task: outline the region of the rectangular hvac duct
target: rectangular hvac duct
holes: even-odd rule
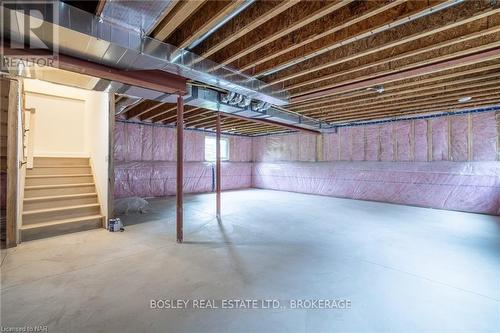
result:
[[[50,12],[51,6],[41,7],[41,13],[43,20],[45,32],[38,36],[43,43],[64,54],[123,70],[161,70],[223,89],[236,92],[254,99],[264,101],[274,105],[283,105],[288,103],[288,93],[265,86],[264,82],[208,60],[186,50],[179,49],[172,45],[153,39],[134,30],[101,19],[91,14],[58,1],[53,1],[56,11]],[[26,37],[26,31],[20,28],[30,5],[26,1],[3,7],[20,24],[11,24],[6,28],[13,40],[22,43]],[[50,35],[48,31],[55,31],[58,36]],[[43,13],[44,7],[47,12]]]

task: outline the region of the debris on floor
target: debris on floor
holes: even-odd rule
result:
[[[125,230],[120,218],[113,218],[109,220],[108,230],[111,232],[118,232],[118,231],[122,232]]]
[[[137,197],[131,197],[127,198],[116,199],[114,202],[114,213],[120,215],[124,214],[126,215],[130,212],[138,212],[142,214],[150,212],[151,206],[149,202],[142,198]]]

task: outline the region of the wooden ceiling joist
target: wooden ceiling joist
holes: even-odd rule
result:
[[[448,83],[464,77],[474,77],[478,75],[483,75],[487,74],[491,71],[494,72],[500,68],[500,57],[498,60],[488,61],[484,63],[479,63],[456,68],[449,70],[401,80],[384,84],[384,93],[396,90],[404,91],[418,88],[419,87],[424,87],[429,84],[438,83]],[[297,103],[292,103],[287,107],[291,110],[307,107],[314,107],[323,103],[334,103],[341,102],[348,99],[355,98],[363,98],[363,96],[372,96],[377,93],[373,90],[362,89],[364,90],[353,91],[345,93],[333,94],[329,96],[309,101]]]
[[[367,79],[384,74],[421,66],[433,62],[437,62],[449,59],[464,54],[474,52],[477,48],[472,49],[472,43],[480,44],[486,43],[481,49],[491,47],[487,40],[485,40],[485,36],[490,36],[491,39],[496,39],[500,32],[500,25],[494,27],[469,34],[460,36],[443,42],[436,42],[424,47],[409,47],[410,51],[405,51],[396,55],[389,55],[389,53],[394,53],[395,50],[361,58],[356,62],[362,65],[356,65],[353,61],[341,62],[336,66],[328,71],[333,74],[325,74],[315,73],[313,79],[309,78],[305,81],[293,80],[291,84],[285,87],[291,93],[292,97],[310,93],[346,83],[350,81]],[[436,57],[436,53],[441,55]]]
[[[213,111],[208,111],[207,113],[200,118],[199,118],[185,122],[185,126],[188,127],[204,127],[204,125],[216,119],[216,113]]]
[[[187,123],[187,121],[196,121],[204,118],[214,113],[214,111],[201,108],[198,110],[200,111],[187,116],[184,118],[184,122]]]
[[[322,119],[329,120],[341,117],[367,116],[385,114],[389,112],[403,112],[409,110],[420,110],[424,109],[445,107],[449,105],[465,105],[468,103],[475,103],[483,100],[498,99],[499,95],[500,94],[493,92],[482,94],[480,93],[467,95],[473,98],[471,101],[462,103],[458,101],[458,97],[462,97],[460,95],[452,96],[448,98],[442,98],[438,100],[402,105],[391,105],[381,109],[363,110],[345,110],[342,112],[330,113]]]
[[[147,112],[156,108],[163,104],[163,103],[157,101],[151,100],[145,100],[135,105],[131,108],[127,110],[126,115],[128,119],[135,118],[140,116]]]
[[[241,120],[232,119],[228,118],[223,118],[223,120],[221,123],[221,129],[226,129],[234,127],[238,125],[239,124],[244,124],[245,122]],[[205,125],[204,124],[204,128],[209,129],[215,129],[216,123],[214,122],[210,122]]]
[[[429,3],[425,1],[416,1],[410,2],[394,1],[387,4],[381,8],[377,7],[371,12],[367,10],[361,17],[368,18],[360,21],[356,20],[354,25],[347,25],[340,29],[335,29],[334,33],[329,34],[313,41],[309,43],[302,48],[295,48],[279,56],[260,63],[252,69],[252,73],[259,76],[266,75],[270,71],[275,71],[275,68],[286,68],[314,58],[322,58],[323,54],[338,48],[343,49],[356,49],[358,44],[363,43],[362,37],[370,36],[370,33],[378,29],[382,29],[388,25],[397,26],[408,21],[412,17],[431,10],[436,7],[441,5],[441,3]],[[374,1],[362,2],[363,3],[380,4]],[[383,36],[386,32],[382,32],[373,35],[379,35]],[[367,16],[370,13],[374,13],[372,17]]]
[[[415,99],[403,102],[395,103],[391,103],[380,105],[376,105],[369,107],[360,106],[353,108],[342,108],[325,110],[322,114],[319,113],[315,116],[326,118],[339,115],[355,115],[382,112],[386,110],[403,109],[416,107],[426,105],[432,106],[441,103],[452,103],[463,97],[480,98],[484,98],[498,94],[498,90],[496,85],[490,85],[488,87],[476,89],[472,89],[468,91],[461,91],[443,95],[439,95],[420,100],[415,100]]]
[[[177,113],[176,112],[172,112],[172,114],[166,114],[156,117],[151,120],[154,122],[162,122],[167,124],[172,122],[176,122],[177,117]],[[184,113],[184,120],[189,119],[194,115],[201,114],[199,113],[205,112],[204,110],[196,107],[185,106]]]
[[[298,3],[298,0],[270,1],[258,0],[253,4],[235,17],[213,34],[193,49],[193,52],[207,58],[219,50],[258,27],[275,16],[294,5]]]
[[[349,61],[385,50],[389,50],[407,43],[437,34],[487,17],[499,13],[500,9],[495,9],[488,7],[478,12],[474,4],[480,2],[472,1],[468,1],[460,5],[448,9],[441,16],[443,20],[436,20],[433,15],[427,16],[420,19],[374,35],[372,36],[332,50],[322,54],[322,56],[309,59],[278,72],[269,75],[265,77],[265,81],[271,85],[292,79],[322,70],[344,62]],[[418,24],[424,26],[426,30],[417,29]]]
[[[256,52],[248,54],[237,60],[238,68],[242,71],[246,71],[255,75],[259,73],[254,67],[265,62],[283,55],[291,51],[301,48],[305,48],[310,49],[310,44],[349,26],[371,17],[403,2],[402,0],[395,1],[384,1],[380,2],[370,1],[365,1],[353,2],[338,10],[322,17],[297,30],[292,34],[288,34],[262,47]]]
[[[342,118],[327,118],[330,124],[348,123],[362,121],[367,121],[391,118],[396,118],[433,113],[439,113],[456,112],[462,110],[468,110],[483,107],[489,107],[497,105],[500,103],[500,98],[489,98],[479,101],[460,104],[448,104],[444,106],[433,108],[410,109],[402,111],[401,110],[393,111],[389,111],[384,113],[369,115],[364,115],[350,116]]]
[[[339,92],[344,92],[371,87],[389,82],[397,81],[411,77],[415,77],[445,70],[464,66],[494,59],[500,57],[500,48],[494,48],[494,49],[481,52],[446,61],[417,68],[379,77],[334,88],[328,89],[318,92],[293,98],[291,102],[297,102],[309,100],[325,96]]]
[[[251,31],[212,55],[210,58],[217,63],[226,65],[247,54],[254,52],[264,45],[288,34],[314,21],[319,18],[328,14],[348,4],[351,0],[344,1],[336,0],[331,1],[302,1],[262,24],[259,28]]]
[[[176,1],[175,6],[159,21],[151,34],[152,37],[159,40],[164,40],[168,38],[184,21],[188,19],[198,10],[201,5],[205,2],[201,0],[194,1],[188,0],[179,0],[181,1]]]
[[[196,40],[201,37],[228,15],[243,4],[243,0],[237,0],[233,1],[227,0],[221,0],[217,1],[207,1],[197,10],[196,15],[192,15],[189,19],[185,20],[168,38],[166,41],[171,44],[183,49],[188,47]]]
[[[155,108],[145,113],[141,116],[141,120],[146,121],[150,121],[154,118],[177,110],[177,106],[172,104],[165,104],[163,105]]]
[[[344,102],[338,102],[332,105],[331,103],[325,104],[311,108],[299,109],[292,110],[312,117],[329,109],[333,108],[362,106],[365,108],[374,105],[382,105],[389,102],[399,101],[403,102],[405,100],[419,98],[417,99],[429,98],[434,95],[439,94],[449,94],[450,92],[461,91],[466,95],[468,89],[475,89],[492,85],[499,84],[500,72],[489,75],[461,80],[457,82],[449,83],[440,86],[436,85],[429,87],[422,87],[426,89],[410,90],[405,93],[383,94],[370,98],[364,99],[356,99]]]
[[[106,3],[106,0],[98,0],[98,3],[97,3],[95,15],[97,16],[101,16],[103,10]]]

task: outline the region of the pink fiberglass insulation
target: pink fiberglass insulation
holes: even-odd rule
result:
[[[125,152],[126,160],[133,161],[142,161],[142,150],[144,146],[143,142],[142,128],[146,125],[131,125],[133,126],[127,125],[129,126],[125,126],[125,133],[126,143]]]
[[[221,175],[222,173],[221,186],[222,190],[227,190],[236,189],[247,188],[251,187],[252,181],[252,167],[253,163],[245,162],[235,163],[237,162],[223,162],[221,165]]]
[[[327,195],[350,198],[492,214],[499,214],[500,196],[499,186],[500,178],[498,155],[498,133],[497,114],[490,112],[458,116],[453,116],[362,126],[338,128],[337,133],[324,134],[318,143],[322,143],[323,160],[331,162],[315,162],[317,154],[317,136],[302,133],[249,138],[229,136],[230,144],[230,162],[223,163],[222,189],[256,187]],[[175,128],[153,127],[149,133],[147,125],[125,124],[117,122],[115,132],[116,195],[120,197],[137,195],[146,197],[175,194]],[[204,192],[213,190],[213,165],[203,162],[205,133],[186,131],[186,175],[184,180],[187,192]]]
[[[197,131],[193,131],[185,130],[184,133],[184,161],[203,161],[205,157],[204,158],[205,133]]]
[[[431,163],[419,162],[305,162],[265,163],[255,163],[253,171],[253,186],[259,188],[290,191],[356,199],[377,201],[437,208],[492,214],[500,214],[500,165],[496,162],[445,162]]]
[[[300,134],[298,140],[299,138],[299,160],[302,161],[315,161],[316,157],[316,135],[306,134]]]
[[[423,162],[428,161],[428,137],[427,133],[428,127],[428,120],[414,120],[414,161]]]
[[[115,144],[114,148],[115,162],[115,194],[117,198],[134,196],[145,197],[155,197],[175,194],[176,160],[176,132],[175,128],[142,124],[117,122],[115,128]],[[213,164],[204,162],[205,135],[213,135],[202,132],[186,130],[184,141],[185,158],[184,169],[184,178],[185,192],[189,193],[213,191],[214,178]],[[232,189],[250,187],[251,183],[251,163],[238,163],[252,161],[252,139],[247,137],[227,136],[229,143],[230,161],[222,163],[222,189]]]
[[[298,135],[268,136],[266,141],[270,143],[270,149],[266,155],[267,156],[274,156],[269,160],[273,160],[277,157],[279,161],[280,160],[291,161],[300,160],[300,134]]]
[[[395,129],[396,151],[396,161],[410,161],[412,158],[411,154],[412,150],[411,143],[411,135],[412,125],[410,121],[403,121],[394,123]]]
[[[153,135],[152,158],[153,161],[175,161],[175,156],[176,146],[175,131],[170,129],[168,130],[164,127],[153,127]]]
[[[283,135],[267,136],[253,138],[253,157],[255,161],[293,161],[297,160],[310,161],[314,161],[316,157],[316,136],[308,134],[287,134]]]
[[[496,160],[499,147],[497,147],[498,141],[498,127],[494,112],[488,112],[484,113],[472,114],[472,131],[473,153],[473,160],[476,161]]]
[[[365,147],[364,130],[365,128],[361,126],[356,126],[358,127],[352,127],[351,130],[352,139],[351,158],[354,161],[361,161],[365,160]]]
[[[175,128],[160,126],[153,126],[146,124],[129,123],[117,122],[115,128],[115,145],[114,147],[115,161],[175,161],[176,141],[176,132]],[[185,161],[196,162],[204,161],[204,154],[205,136],[213,135],[198,131],[184,130],[184,157]],[[252,139],[247,137],[227,136],[223,136],[229,139],[230,146],[229,150],[230,154],[230,161],[252,161]]]
[[[248,137],[238,137],[234,136],[230,138],[230,142],[229,152],[230,160],[236,162],[248,162],[252,161],[252,138]]]
[[[438,161],[443,160],[443,161],[448,160],[448,117],[441,117],[439,118],[435,118],[430,120],[432,129],[432,156],[434,161]]]
[[[136,196],[143,197],[158,197],[176,194],[176,162],[157,162],[123,162],[115,164],[115,197],[119,198]],[[184,193],[194,193],[209,192],[213,191],[214,181],[214,166],[212,163],[200,162],[184,162]],[[251,181],[252,163],[223,162],[221,166],[222,179],[221,184],[223,190],[245,188],[251,187]]]
[[[364,130],[365,130],[365,159],[368,161],[378,161],[379,151],[379,135],[378,137],[379,130],[378,126],[374,125],[366,126]]]
[[[329,133],[323,135],[323,159],[326,161],[334,161],[338,160],[339,152],[338,133]]]
[[[451,158],[452,161],[468,161],[468,141],[467,137],[468,125],[468,115],[464,115],[462,116],[455,116],[450,118],[451,123],[450,126]]]
[[[262,136],[258,137],[252,138],[252,160],[255,161],[262,161],[263,159],[264,154],[264,150],[266,146],[266,141],[265,143],[266,138],[265,136]]]
[[[340,160],[346,161],[351,160],[351,145],[352,141],[351,132],[351,128],[349,127],[343,127],[338,129],[338,131],[340,138]]]
[[[153,127],[151,126],[143,126],[142,129],[142,142],[143,146],[142,151],[141,160],[152,160],[153,158]]]
[[[393,161],[394,157],[394,140],[393,136],[394,132],[393,127],[393,123],[381,124],[379,129],[380,149],[380,161]]]
[[[125,126],[126,124],[120,122],[116,122],[114,130],[114,160],[117,161],[124,161],[126,156],[125,151],[126,146],[125,131]]]

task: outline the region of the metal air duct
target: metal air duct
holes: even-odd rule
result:
[[[86,12],[58,1],[54,1],[55,11],[51,12],[50,6],[45,7],[46,12],[41,11],[44,21],[43,32],[38,36],[43,43],[49,46],[56,52],[123,70],[161,70],[181,76],[226,90],[235,92],[253,99],[262,100],[275,105],[282,105],[287,104],[289,96],[286,92],[279,91],[254,78],[243,74],[235,70],[218,64],[190,52],[148,37],[134,29],[122,26],[113,20],[104,20]],[[7,3],[3,7],[14,20],[18,20],[4,29],[3,34],[7,33],[16,42],[23,43],[27,37],[25,29],[20,29],[30,8],[29,2]],[[111,17],[105,11],[104,16]]]

